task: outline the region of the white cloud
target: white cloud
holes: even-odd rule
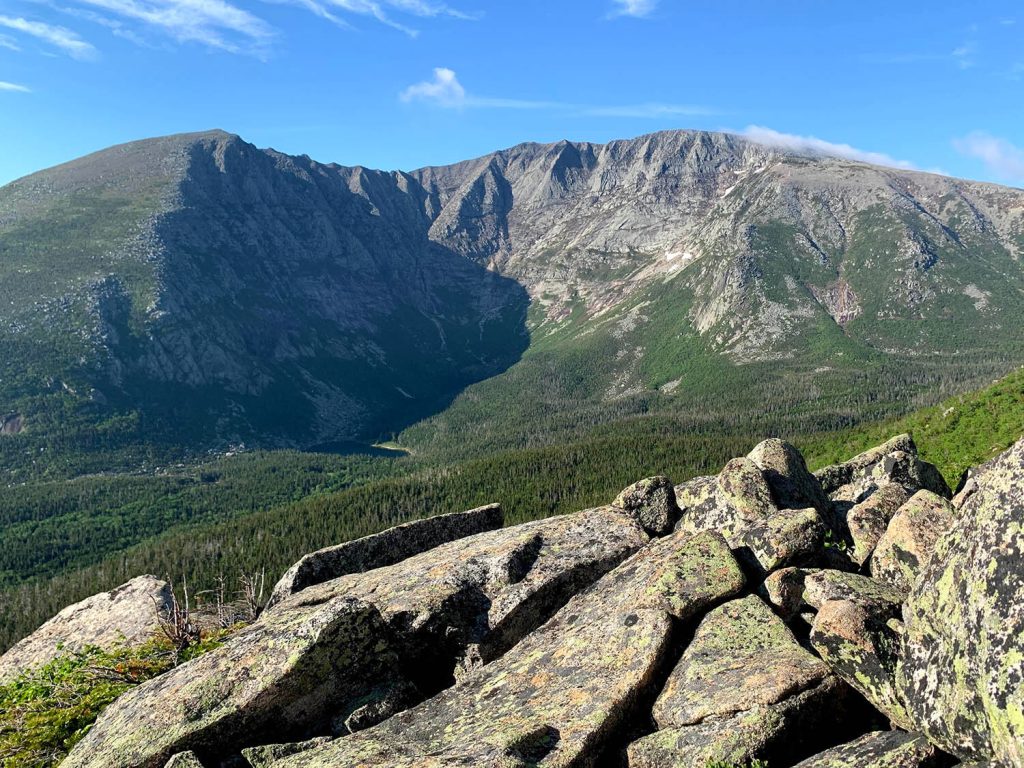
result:
[[[420,18],[430,18],[440,16],[448,16],[467,20],[478,18],[476,15],[464,12],[442,3],[430,2],[426,0],[287,0],[325,18],[345,24],[331,9],[355,15],[369,17],[381,23],[401,31],[413,37],[419,34],[418,30],[393,18],[392,12]]]
[[[3,48],[14,51],[19,51],[22,49],[16,43],[14,39],[6,35],[0,35],[0,48]]]
[[[432,80],[421,82],[407,87],[400,95],[401,100],[406,102],[417,101],[429,101],[444,107],[459,108],[466,105],[466,92],[464,88],[459,82],[454,71],[443,67],[433,69],[434,75]]]
[[[469,94],[459,81],[456,72],[448,68],[441,67],[433,69],[433,78],[407,87],[398,96],[404,102],[421,101],[452,109],[474,108],[493,109],[542,110],[560,111],[596,117],[631,118],[662,118],[676,116],[711,115],[716,113],[706,107],[657,103],[602,106],[543,100],[516,99],[495,97],[482,97]]]
[[[992,174],[1002,180],[1015,183],[1024,183],[1024,148],[1019,147],[1005,139],[999,138],[982,131],[975,131],[965,137],[953,141],[954,146],[961,154],[981,160]]]
[[[958,67],[962,69],[969,69],[975,65],[974,57],[976,50],[976,44],[973,42],[966,42],[966,43],[954,49],[951,54]]]
[[[658,0],[614,0],[615,8],[612,14],[614,16],[628,16],[642,18],[651,14],[657,6]]]
[[[258,53],[264,50],[274,33],[267,23],[247,11],[222,0],[80,0],[84,4],[156,27],[180,42],[197,42],[228,51]]]
[[[32,21],[19,17],[12,17],[0,15],[0,26],[17,31],[44,41],[62,50],[73,58],[80,59],[89,59],[95,57],[97,52],[94,46],[80,38],[76,33],[66,28],[36,21]]]
[[[29,88],[25,86],[0,80],[0,92],[14,92],[27,93],[31,92]]]
[[[873,164],[904,169],[914,169],[914,165],[907,161],[898,160],[884,153],[861,150],[846,144],[833,143],[811,136],[805,136],[783,133],[759,126],[749,126],[740,134],[748,139],[756,143],[805,154],[832,156]]]

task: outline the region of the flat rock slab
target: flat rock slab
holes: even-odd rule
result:
[[[964,760],[994,761],[1013,766],[1024,766],[1024,439],[998,458],[977,480],[977,490],[966,499],[952,528],[939,539],[933,557],[918,578],[904,608],[905,634],[904,659],[899,672],[899,687],[915,725],[935,743]]]
[[[628,717],[638,696],[649,690],[668,650],[673,627],[671,617],[689,618],[741,590],[744,578],[725,541],[715,533],[693,537],[677,534],[655,541],[572,600],[547,623],[502,657],[437,696],[368,730],[275,764],[275,768],[333,768],[337,766],[588,765],[595,760],[614,729]]]
[[[883,581],[859,574],[827,569],[805,571],[803,579],[803,601],[814,609],[819,609],[828,601],[841,600],[888,609],[894,616],[898,615],[904,596],[897,588]]]
[[[328,732],[331,720],[365,706],[375,691],[391,691],[410,677],[423,691],[449,684],[456,664],[466,653],[483,662],[499,654],[543,622],[563,604],[650,540],[635,521],[615,508],[606,507],[463,538],[392,565],[314,585],[285,600],[223,646],[127,693],[108,708],[64,763],[69,767],[121,768],[158,766],[174,752],[192,748],[200,755],[219,755],[269,741],[297,740]]]
[[[744,767],[755,759],[767,761],[769,765],[786,765],[828,744],[827,737],[842,737],[849,729],[847,713],[855,698],[849,688],[832,676],[828,676],[815,686],[772,705],[754,707],[732,715],[714,716],[692,725],[662,729],[630,744],[627,750],[629,768],[705,768],[718,762]]]
[[[795,768],[943,768],[950,765],[950,761],[923,737],[901,731],[882,731],[867,734],[852,742],[834,748],[799,763]]]
[[[749,596],[720,605],[704,617],[682,657],[670,675],[653,709],[654,718],[660,728],[691,725],[711,716],[724,715],[770,705],[818,684],[829,672],[827,665],[800,646],[788,628],[759,597]]]
[[[492,504],[467,511],[440,515],[399,525],[378,533],[319,550],[304,556],[285,573],[275,586],[265,609],[270,609],[289,596],[306,588],[352,573],[358,573],[393,564],[451,541],[502,527],[504,519],[500,505]]]
[[[169,609],[172,591],[167,583],[150,575],[135,578],[110,591],[97,594],[66,608],[13,646],[0,657],[0,683],[8,682],[26,670],[45,664],[63,653],[80,650],[89,644],[109,649],[123,643],[137,644],[149,639],[159,631],[158,613]]]
[[[929,562],[939,538],[953,526],[954,520],[953,506],[948,500],[927,490],[920,490],[900,508],[889,523],[885,532],[876,545],[870,561],[870,570],[873,577],[888,583],[904,594],[908,594],[923,567]]]
[[[242,746],[266,741],[269,734],[323,724],[328,714],[369,692],[375,682],[393,677],[399,662],[390,643],[391,633],[375,607],[351,598],[340,597],[310,613],[290,612],[245,629],[221,647],[130,690],[105,709],[94,726],[61,764],[67,768],[158,768],[177,752],[192,750],[202,759],[234,753]]]

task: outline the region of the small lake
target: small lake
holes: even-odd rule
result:
[[[347,440],[339,440],[319,444],[305,449],[307,452],[320,453],[327,453],[339,455],[364,455],[377,457],[396,458],[408,455],[408,451],[400,449],[389,448]]]

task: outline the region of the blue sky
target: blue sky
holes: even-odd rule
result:
[[[392,169],[447,163],[525,141],[606,140],[671,128],[727,129],[794,146],[814,142],[827,151],[1024,187],[1024,4],[1012,1],[738,0],[726,4],[689,0],[388,0],[0,0],[0,183],[121,141],[220,126],[258,145],[334,162]]]

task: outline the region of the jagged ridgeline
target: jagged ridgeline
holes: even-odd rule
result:
[[[223,132],[182,135],[118,146],[0,188],[0,402],[7,467],[47,454],[119,449],[142,442],[204,447],[240,440],[273,446],[376,439],[407,427],[400,440],[421,452],[453,457],[556,441],[639,414],[672,413],[696,425],[787,425],[804,431],[887,415],[919,396],[927,400],[977,385],[1018,364],[1024,342],[1024,191],[841,160],[792,154],[724,134],[677,131],[609,143],[526,144],[460,164],[405,173],[340,167],[260,149]]]

